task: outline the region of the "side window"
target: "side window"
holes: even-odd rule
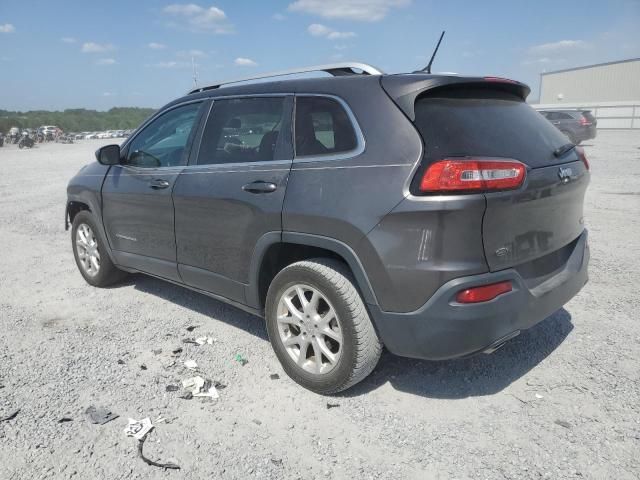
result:
[[[570,114],[564,113],[558,113],[558,119],[561,120],[568,120],[573,118]]]
[[[295,131],[296,157],[332,154],[347,152],[356,148],[357,144],[356,136],[353,125],[343,107],[335,100],[324,97],[311,97],[297,96],[296,101]]]
[[[198,117],[198,113],[203,103],[192,103],[171,110],[160,116],[147,125],[130,143],[125,164],[141,167],[165,167],[185,165],[187,161],[187,156],[185,150],[190,134]]]
[[[555,112],[547,112],[546,115],[547,119],[550,120],[557,120],[558,118],[558,114]]]
[[[284,103],[285,97],[259,97],[223,100],[215,100],[214,105],[204,131],[197,162],[199,164],[217,164],[268,161],[274,160],[276,148],[283,121]]]

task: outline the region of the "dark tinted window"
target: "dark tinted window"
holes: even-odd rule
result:
[[[150,123],[133,139],[128,148],[126,164],[142,167],[160,167],[177,166],[186,164],[187,158],[185,149],[190,135],[196,121],[202,103],[192,103],[171,110],[161,115]]]
[[[216,100],[204,131],[197,164],[217,164],[264,161],[274,160],[276,148],[283,119],[284,97],[266,97],[264,98],[249,98],[225,100]]]
[[[518,97],[507,93],[483,89],[448,89],[433,92],[429,95],[418,99],[415,106],[416,118],[415,123],[425,142],[425,159],[428,163],[448,157],[475,156],[514,158],[534,167],[558,163],[552,152],[567,142],[566,137],[549,122]]]
[[[296,157],[341,153],[355,149],[357,145],[356,135],[352,124],[347,114],[338,101],[324,97],[296,97],[295,135],[296,151]]]
[[[558,115],[558,119],[563,120],[569,120],[573,118],[570,114],[562,112],[560,112],[556,115]]]

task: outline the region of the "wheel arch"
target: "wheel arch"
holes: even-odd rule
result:
[[[377,305],[377,299],[362,264],[353,249],[341,241],[332,238],[311,234],[292,232],[271,232],[262,236],[256,245],[252,259],[250,270],[250,281],[246,291],[246,300],[249,305],[262,311],[264,307],[268,288],[272,280],[278,272],[288,265],[297,261],[320,257],[333,258],[346,264],[352,272],[356,282],[356,286],[361,294],[365,303]]]

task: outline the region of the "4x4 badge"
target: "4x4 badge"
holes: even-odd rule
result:
[[[562,183],[568,183],[571,179],[573,173],[572,169],[568,167],[564,168],[560,167],[558,173],[558,175]]]

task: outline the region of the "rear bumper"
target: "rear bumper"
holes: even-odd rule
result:
[[[591,139],[596,138],[597,130],[596,126],[592,125],[590,126],[584,127],[576,131],[576,135],[580,141],[590,140]]]
[[[520,331],[530,328],[559,309],[581,290],[588,279],[589,250],[586,229],[578,239],[573,251],[565,263],[542,282],[534,286],[514,269],[464,277],[452,280],[440,287],[427,303],[417,310],[409,313],[393,313],[381,311],[378,307],[370,306],[370,310],[381,338],[388,350],[396,355],[433,360],[439,360],[466,356],[487,350],[516,335]],[[513,290],[488,302],[473,304],[460,304],[455,301],[456,294],[464,288],[509,280],[513,283]]]

